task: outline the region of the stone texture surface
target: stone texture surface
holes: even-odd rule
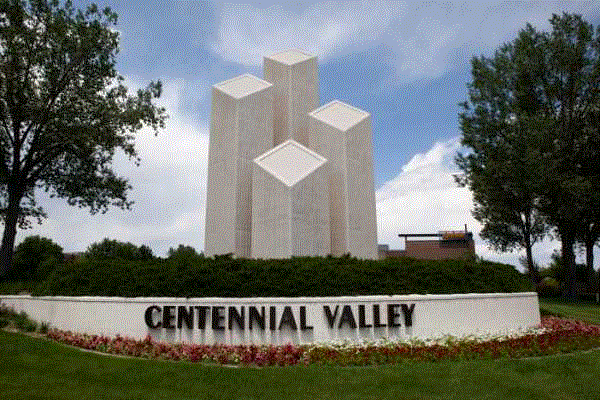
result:
[[[272,147],[273,140],[272,109],[272,84],[251,75],[247,74],[213,85],[210,131],[205,230],[205,254],[209,256],[220,254],[232,253],[237,257],[250,257],[252,182],[252,160],[256,157]]]
[[[287,50],[264,58],[264,81],[248,74],[213,85],[207,191],[205,252],[208,256],[231,253],[237,257],[275,258],[296,255],[342,255],[348,253],[359,258],[374,259],[378,258],[372,151],[371,114],[337,100],[319,108],[317,57],[299,50]],[[315,158],[328,161],[321,166],[314,163]]]
[[[331,253],[335,256],[340,256],[346,253],[365,259],[377,259],[376,215],[374,189],[372,151],[372,130],[370,114],[340,101],[335,100],[310,113],[309,134],[309,144],[312,149],[329,160],[330,168],[328,183],[328,191],[330,198],[331,238]]]
[[[327,160],[293,140],[289,140],[254,159],[252,217],[251,258],[288,258],[292,256],[325,256],[330,254],[329,215],[329,199],[326,188],[327,180]]]
[[[273,120],[274,142],[275,146],[289,139],[293,139],[308,147],[308,113],[319,106],[319,89],[317,57],[298,50],[288,50],[264,58],[263,76],[265,80],[273,84]]]

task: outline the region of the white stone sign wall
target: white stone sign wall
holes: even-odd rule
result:
[[[509,293],[505,294],[476,294],[289,298],[154,298],[0,296],[0,303],[25,312],[36,321],[49,323],[51,327],[82,333],[125,336],[142,339],[149,335],[155,339],[163,341],[196,343],[257,344],[318,343],[343,340],[354,342],[381,339],[435,338],[445,335],[461,336],[475,334],[503,334],[516,330],[539,326],[540,320],[537,293]]]

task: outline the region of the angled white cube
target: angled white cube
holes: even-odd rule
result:
[[[273,101],[274,145],[277,145],[289,139],[293,139],[308,148],[308,113],[319,106],[319,90],[317,57],[299,50],[288,50],[264,58],[263,76],[265,80],[273,84]]]
[[[293,140],[288,140],[255,159],[253,169],[252,237],[251,256],[255,258],[288,258],[292,256],[325,256],[330,254],[329,211],[329,199],[327,193],[327,160],[321,156]]]
[[[205,240],[205,254],[209,256],[232,253],[237,257],[249,257],[251,236],[252,170],[253,159],[272,147],[273,139],[272,84],[249,74],[245,74],[212,86],[212,95],[207,188]]]
[[[338,256],[349,253],[353,256],[364,259],[377,259],[377,234],[372,151],[372,134],[371,117],[369,113],[339,101],[335,100],[311,112],[309,127],[309,147],[329,160],[329,173],[328,192],[330,197],[331,255]]]

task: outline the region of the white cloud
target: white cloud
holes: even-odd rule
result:
[[[453,3],[381,1],[327,1],[314,3],[300,11],[288,11],[278,4],[265,8],[244,4],[224,4],[221,9],[216,42],[211,44],[213,50],[225,60],[239,63],[248,66],[260,66],[264,55],[291,48],[300,48],[317,55],[322,62],[334,57],[383,44],[391,51],[390,64],[396,68],[396,82],[405,83],[420,79],[440,76],[457,61],[463,64],[470,55],[493,49],[515,37],[516,33],[528,22],[541,29],[549,29],[548,20],[552,14],[567,11],[592,14],[593,6],[587,2],[506,2],[502,1]],[[455,60],[458,51],[460,61]]]
[[[136,133],[136,148],[141,158],[141,165],[137,167],[122,155],[117,154],[114,161],[114,168],[121,175],[127,177],[132,187],[129,198],[135,202],[131,211],[111,209],[105,214],[91,215],[87,210],[68,206],[63,199],[50,199],[42,193],[39,199],[50,216],[44,223],[29,230],[19,232],[19,240],[29,235],[38,234],[52,239],[64,248],[65,252],[82,251],[90,244],[107,237],[140,245],[149,244],[157,255],[164,255],[169,247],[176,247],[179,243],[193,246],[200,251],[203,247],[206,174],[208,154],[208,127],[189,118],[181,112],[181,102],[186,84],[182,79],[165,82],[161,98],[157,103],[165,108],[170,117],[167,121],[167,127],[156,136],[152,130],[145,128]],[[128,79],[126,83],[131,91],[142,86],[134,79]]]
[[[519,258],[525,252],[501,253],[490,250],[478,235],[482,227],[470,214],[473,206],[471,192],[466,188],[458,187],[453,177],[459,171],[454,162],[454,158],[460,147],[459,139],[455,138],[448,141],[435,143],[431,149],[426,152],[415,155],[396,177],[384,184],[376,193],[378,233],[378,243],[389,244],[391,248],[404,248],[404,242],[397,235],[401,233],[435,233],[441,230],[462,230],[465,223],[474,234],[477,254],[486,259],[513,264],[519,267]],[[558,247],[558,242],[546,242],[534,245],[534,258],[543,265],[548,263],[553,250]]]
[[[258,8],[250,5],[230,4],[223,5],[217,41],[213,45],[213,49],[225,59],[250,66],[261,65],[263,56],[281,50],[292,48],[300,48],[315,54],[324,59],[350,46],[365,44],[378,39],[390,26],[394,20],[401,18],[404,13],[404,3],[354,1],[341,3],[330,1],[316,4],[299,13],[290,12],[277,5],[266,8]]]

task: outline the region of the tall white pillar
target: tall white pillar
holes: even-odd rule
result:
[[[272,85],[248,73],[212,86],[212,95],[206,208],[205,251],[206,256],[231,253],[237,257],[250,257],[251,235],[252,171],[253,159],[272,147],[273,139]]]
[[[252,244],[251,258],[288,258],[292,256],[325,256],[330,254],[329,213],[329,201],[327,193],[327,160],[318,154],[291,139],[254,159],[253,183]]]
[[[369,113],[339,101],[335,100],[311,112],[309,127],[309,144],[311,149],[329,160],[329,183],[331,234],[331,254],[338,257],[348,252],[353,256],[364,259],[377,259],[377,236],[373,170],[371,117]]]
[[[293,139],[308,148],[308,113],[319,106],[319,89],[317,57],[298,50],[287,50],[264,58],[263,74],[265,80],[273,84],[273,103],[274,145],[277,145],[289,139]]]

